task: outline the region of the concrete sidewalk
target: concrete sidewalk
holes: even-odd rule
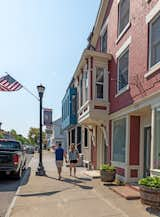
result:
[[[84,168],[77,168],[77,174],[78,178],[75,178],[68,176],[69,172],[69,168],[63,167],[63,181],[58,181],[56,168],[53,159],[53,153],[49,152],[44,152],[43,157],[44,161],[44,165],[47,175],[46,177],[41,177],[35,176],[35,172],[37,167],[38,161],[38,155],[35,155],[31,162],[31,171],[30,175],[29,180],[24,180],[20,189],[17,194],[15,202],[13,207],[11,210],[10,217],[136,217],[159,216],[157,215],[152,215],[145,211],[142,205],[137,209],[141,210],[136,213],[135,203],[133,206],[129,206],[129,210],[123,207],[126,202],[123,198],[121,198],[113,192],[112,192],[107,188],[102,185],[98,179],[92,180],[88,177],[84,175]],[[120,205],[116,204],[120,201]]]

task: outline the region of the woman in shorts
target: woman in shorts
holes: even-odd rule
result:
[[[72,168],[74,168],[74,178],[76,175],[76,166],[79,159],[79,153],[77,149],[76,149],[74,144],[72,144],[70,148],[69,155],[70,169],[70,176],[72,176]]]

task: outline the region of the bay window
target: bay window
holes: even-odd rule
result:
[[[98,67],[96,69],[96,98],[99,99],[103,99],[104,97],[104,68]]]

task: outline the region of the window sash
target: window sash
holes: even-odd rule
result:
[[[102,35],[101,38],[101,52],[106,52],[107,50],[107,28]]]
[[[99,99],[103,99],[104,97],[104,68],[97,68],[96,71],[96,98]],[[101,85],[101,88],[102,92],[99,92],[100,89],[97,87],[100,87]],[[102,81],[99,81],[100,80]]]
[[[155,23],[159,21],[160,23],[160,14],[159,14],[151,21],[149,27],[150,25],[150,31],[149,38],[150,36],[149,45],[150,43],[149,48],[149,68],[150,68],[156,64],[160,62],[160,37],[158,35],[155,39],[155,41],[153,41],[153,33],[154,35],[153,29],[154,31],[153,25],[157,24]],[[159,53],[157,56],[156,53],[156,52]],[[159,27],[160,29],[160,26]]]
[[[113,122],[113,161],[124,162],[126,161],[126,118],[124,118]]]
[[[128,75],[129,59],[129,48],[127,48],[118,59],[118,80],[117,84],[118,86],[118,91],[119,91],[124,88],[128,85]],[[124,62],[122,62],[123,58],[127,58],[127,65],[124,65],[124,68],[121,68],[121,64]]]
[[[123,30],[127,25],[129,23],[130,9],[130,0],[121,0],[119,4],[119,21],[118,26],[119,24],[118,29],[118,35],[120,35]],[[128,2],[128,8],[127,5],[124,9],[122,6],[122,2],[125,6]]]

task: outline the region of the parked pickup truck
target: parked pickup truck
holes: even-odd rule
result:
[[[19,179],[21,178],[23,169],[25,169],[26,163],[26,155],[24,150],[23,147],[20,142],[12,140],[4,140],[0,139],[0,173],[2,172],[8,175],[12,175],[15,179]]]

